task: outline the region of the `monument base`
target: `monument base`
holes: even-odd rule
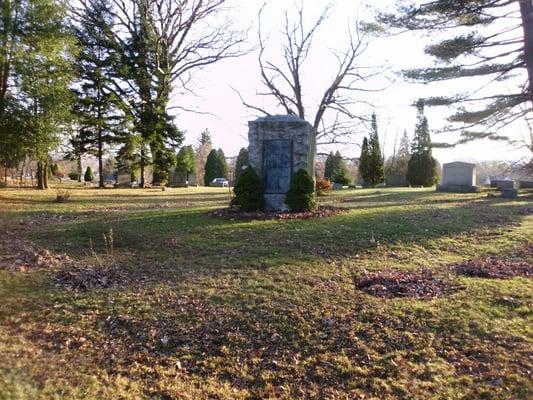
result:
[[[438,192],[462,193],[479,193],[482,189],[478,186],[457,185],[453,185],[447,184],[449,185],[437,185],[436,190]]]
[[[290,211],[286,203],[285,205],[285,194],[266,194],[264,195],[265,207],[265,211]]]

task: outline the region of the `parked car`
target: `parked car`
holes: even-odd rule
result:
[[[210,184],[211,187],[228,187],[229,185],[229,183],[227,179],[223,178],[216,178],[212,180]]]

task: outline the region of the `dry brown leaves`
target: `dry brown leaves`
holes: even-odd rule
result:
[[[64,269],[56,273],[53,278],[57,287],[61,287],[68,290],[77,291],[87,291],[97,289],[102,289],[112,287],[126,280],[125,275],[116,268],[114,267],[99,267],[76,265]]]
[[[211,211],[207,214],[211,217],[233,220],[285,220],[308,219],[322,218],[327,217],[334,216],[346,211],[346,209],[332,206],[319,206],[315,211],[301,212],[265,212],[261,211],[251,212],[245,212],[241,211],[236,208],[225,208]]]
[[[58,254],[46,249],[39,248],[30,241],[13,234],[5,234],[4,239],[0,244],[0,269],[2,269],[14,272],[19,271],[28,271],[38,269],[48,269],[61,266],[71,262],[70,258],[63,254]]]
[[[516,254],[515,256],[506,258],[494,256],[490,256],[485,258],[470,260],[452,267],[452,269],[463,275],[477,277],[499,279],[510,279],[518,276],[533,277],[533,264],[525,260],[523,256],[533,255],[533,246],[530,245],[524,252]]]
[[[429,270],[421,270],[413,272],[395,271],[366,272],[354,278],[355,287],[377,297],[384,298],[404,297],[423,299],[431,298],[443,295],[457,289],[449,282],[437,277]]]

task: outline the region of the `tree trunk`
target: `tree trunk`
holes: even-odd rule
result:
[[[140,169],[140,186],[141,188],[145,188],[145,151],[144,146],[141,150]]]
[[[44,162],[43,167],[43,175],[44,189],[48,189],[49,187],[48,177],[49,173],[49,167],[48,162]]]
[[[99,185],[100,189],[105,187],[103,169],[103,145],[101,128],[98,135],[98,153],[99,173]]]
[[[38,161],[37,164],[37,189],[44,190],[45,188],[44,183],[43,164],[41,161]]]
[[[9,36],[11,32],[12,26],[11,5],[11,1],[5,0],[2,9],[2,18],[3,32],[1,40],[0,53],[0,119],[4,111],[5,105],[5,100],[7,92],[10,68],[9,45]]]
[[[82,162],[81,155],[78,155],[77,160],[78,176],[78,180],[81,184],[82,180],[82,172],[83,174]]]
[[[528,75],[528,86],[527,90],[530,101],[533,103],[533,0],[520,0],[520,7],[524,37],[524,62],[525,62]]]

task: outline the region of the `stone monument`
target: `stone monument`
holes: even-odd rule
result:
[[[295,116],[276,115],[263,117],[249,123],[249,156],[250,164],[262,180],[265,196],[265,210],[288,210],[285,201],[285,195],[289,189],[292,175],[300,169],[305,169],[314,179],[314,173],[316,146],[314,131],[312,125],[300,118]]]
[[[443,165],[442,176],[442,183],[437,186],[437,191],[442,192],[474,193],[480,191],[480,187],[476,185],[476,165],[474,164],[463,162],[451,162]]]

